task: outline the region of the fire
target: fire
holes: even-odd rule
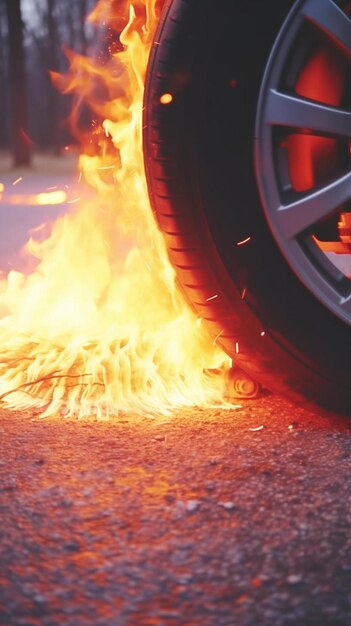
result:
[[[68,93],[78,94],[71,118],[84,148],[78,165],[83,176],[77,200],[68,213],[56,221],[48,238],[40,240],[33,236],[25,247],[38,261],[37,270],[28,276],[11,270],[0,285],[0,342],[2,347],[0,373],[0,398],[6,407],[20,409],[36,407],[41,415],[90,416],[105,418],[123,411],[146,414],[165,413],[182,406],[224,404],[223,394],[230,361],[207,335],[201,322],[188,307],[177,287],[174,272],[169,262],[162,237],[155,224],[150,207],[143,168],[142,145],[142,111],[144,80],[149,52],[157,21],[156,0],[140,0],[133,6],[123,0],[110,17],[111,24],[124,25],[118,52],[113,51],[105,63],[97,63],[70,53],[71,71],[68,78],[54,77]],[[82,99],[88,104],[96,120],[89,131],[79,126],[79,109]],[[90,20],[99,20],[111,3],[100,0]]]

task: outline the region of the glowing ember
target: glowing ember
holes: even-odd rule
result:
[[[62,190],[52,192],[44,192],[37,194],[15,194],[9,195],[6,199],[6,204],[13,205],[28,206],[32,206],[36,205],[43,206],[56,205],[65,203],[67,200],[67,194]]]
[[[64,203],[67,199],[67,194],[63,190],[54,191],[43,193],[39,193],[37,196],[37,201],[38,205],[55,205]]]
[[[169,104],[173,102],[173,98],[172,94],[168,93],[164,93],[160,98],[160,103],[165,105]]]
[[[68,416],[96,415],[103,418],[123,410],[138,412],[165,412],[184,405],[211,405],[221,402],[225,387],[225,374],[231,362],[209,339],[178,291],[162,238],[154,222],[149,203],[143,167],[141,131],[144,75],[156,22],[155,1],[138,0],[137,4],[128,8],[127,16],[120,16],[126,4],[124,0],[111,17],[111,23],[126,24],[120,38],[123,49],[101,65],[70,53],[71,74],[68,80],[55,76],[66,91],[83,96],[96,117],[91,131],[81,130],[80,139],[88,152],[80,157],[79,169],[91,188],[87,199],[83,194],[70,213],[57,220],[48,239],[39,241],[33,237],[27,244],[27,252],[39,260],[36,272],[27,276],[12,270],[1,284],[0,303],[2,317],[0,332],[2,351],[0,363],[0,398],[7,407],[23,408],[33,406],[42,409],[42,415],[58,413]],[[102,11],[106,20],[106,7],[112,5],[109,1],[99,3],[92,20]],[[79,100],[71,115],[76,132],[78,128]],[[223,376],[209,376],[210,369],[222,370]]]

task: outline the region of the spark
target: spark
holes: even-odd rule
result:
[[[260,333],[261,337],[264,337],[266,333],[264,332],[266,331],[263,331]]]
[[[259,426],[254,428],[250,428],[248,429],[252,432],[256,432],[261,430],[265,427],[262,425]]]
[[[12,184],[12,186],[15,186],[23,180],[23,177],[18,177]]]
[[[235,245],[240,246],[244,245],[250,242],[251,240],[251,236],[248,236],[248,237],[236,243],[238,244]]]
[[[219,297],[217,293],[216,295],[214,295],[206,299],[207,302],[211,301],[218,298]]]
[[[244,300],[246,295],[246,291],[247,291],[246,287],[245,287],[242,292],[241,295],[241,299]]]
[[[237,341],[235,345],[235,350],[236,354],[239,354],[240,353],[240,349],[239,344]]]
[[[67,201],[67,204],[73,204],[78,202],[82,199],[79,197],[74,199],[73,199],[69,201]]]

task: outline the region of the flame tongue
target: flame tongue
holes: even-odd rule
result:
[[[80,165],[90,189],[75,206],[75,211],[57,220],[49,238],[41,242],[29,240],[28,251],[39,260],[37,271],[28,276],[11,271],[3,283],[0,303],[3,315],[0,330],[2,349],[0,373],[0,398],[6,406],[17,408],[40,407],[45,415],[59,412],[68,415],[94,415],[105,417],[123,410],[167,412],[175,407],[194,404],[205,405],[221,402],[225,376],[210,377],[205,371],[214,368],[228,368],[229,360],[210,341],[177,290],[174,273],[169,263],[162,238],[154,223],[149,204],[143,168],[141,129],[144,76],[151,42],[156,23],[155,2],[148,1],[141,21],[140,12],[130,6],[125,27],[120,38],[124,50],[110,57],[109,64],[99,68],[81,57],[71,57],[72,75],[64,89],[83,94],[95,114],[106,119],[92,134],[83,137],[90,151],[80,157]],[[104,98],[93,98],[92,79],[103,85]],[[98,147],[100,153],[91,155],[91,143]],[[77,109],[73,109],[73,121],[77,120]],[[104,3],[100,2],[95,12],[102,10]],[[144,1],[136,9],[144,8]]]

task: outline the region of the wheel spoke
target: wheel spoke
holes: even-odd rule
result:
[[[312,23],[330,39],[351,58],[351,21],[335,3],[333,0],[307,0],[302,7],[302,12],[305,18]]]
[[[348,295],[348,296],[344,298],[341,300],[340,305],[342,308],[344,312],[346,312],[351,315],[351,295]]]
[[[273,125],[310,130],[322,134],[350,138],[351,136],[351,113],[346,111],[308,100],[302,98],[284,94],[272,89],[271,88],[267,101],[266,115],[268,124]]]
[[[287,205],[282,205],[278,210],[278,215],[281,227],[286,237],[291,238],[295,237],[324,218],[330,215],[351,197],[351,172],[348,173],[324,188],[318,189]]]

